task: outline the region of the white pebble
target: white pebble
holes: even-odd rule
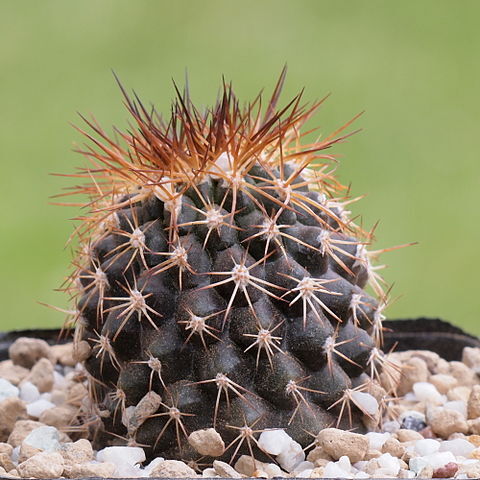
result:
[[[114,476],[118,478],[130,478],[147,477],[148,473],[136,465],[131,465],[126,463],[119,462],[115,464],[116,468],[115,471]]]
[[[473,450],[476,449],[474,445],[465,439],[457,438],[457,439],[442,442],[438,451],[443,452],[450,451],[453,455],[468,458]]]
[[[139,447],[117,446],[112,447],[107,447],[97,452],[96,460],[100,462],[111,462],[115,464],[121,463],[126,464],[133,466],[146,460],[144,449]]]
[[[48,401],[52,401],[51,400],[52,395],[51,392],[45,392],[41,394],[40,395],[40,399]]]
[[[429,465],[431,465],[434,470],[443,466],[450,462],[457,463],[457,461],[453,453],[449,451],[444,452],[438,452],[422,457],[418,458],[423,458],[427,461]]]
[[[41,426],[31,431],[24,440],[25,443],[35,448],[42,450],[46,452],[53,452],[61,450],[60,436],[59,432],[55,427],[49,426]]]
[[[393,421],[388,421],[383,423],[383,431],[386,432],[390,433],[394,433],[398,430],[399,430],[401,426],[399,422],[395,420],[391,420]]]
[[[267,464],[262,465],[263,470],[270,478],[273,477],[280,477],[284,476],[284,474],[279,466],[275,464],[271,463]]]
[[[438,451],[440,447],[440,442],[436,440],[432,439],[423,439],[421,440],[417,440],[414,445],[414,450],[419,456],[423,457],[423,456],[432,454]]]
[[[346,471],[351,471],[351,464],[350,459],[349,457],[344,455],[345,456],[341,456],[337,462],[339,467]]]
[[[397,476],[400,470],[400,466],[399,459],[395,457],[388,453],[386,453],[375,459],[379,464],[382,470],[382,473],[388,476]]]
[[[10,397],[18,397],[19,393],[19,389],[11,383],[8,381],[2,378],[0,378],[0,401]]]
[[[28,381],[22,383],[20,386],[20,391],[19,395],[22,400],[27,403],[32,403],[36,401],[40,398],[40,393],[37,387],[32,383]]]
[[[261,449],[268,453],[272,455],[279,455],[283,451],[288,449],[290,444],[293,440],[282,428],[277,430],[269,430],[262,432],[258,440],[258,444]]]
[[[39,418],[42,413],[47,410],[51,408],[55,407],[55,404],[47,400],[43,399],[40,398],[40,399],[28,404],[27,405],[27,412],[30,416],[35,418]]]
[[[353,478],[353,475],[352,475],[349,470],[348,472],[342,469],[338,464],[338,462],[329,462],[325,467],[323,475],[323,478]]]
[[[371,476],[365,472],[361,471],[360,471],[356,473],[355,472],[354,478],[361,478],[359,479],[371,478]]]
[[[213,468],[207,468],[203,470],[202,475],[203,478],[214,478],[218,477],[218,475],[215,469]]]
[[[365,436],[368,438],[369,442],[370,449],[375,450],[381,450],[382,447],[385,442],[391,437],[391,433],[386,433],[368,432]]]
[[[12,462],[17,465],[19,460],[20,450],[20,446],[14,447],[11,455]]]
[[[150,463],[144,467],[144,470],[149,474],[150,472],[155,466],[164,461],[164,458],[162,457],[155,457]]]
[[[351,391],[350,395],[351,395],[353,403],[366,415],[375,416],[378,412],[379,406],[377,401],[371,394],[363,392],[357,391]]]
[[[308,476],[305,472],[308,470],[313,470],[314,466],[315,467],[313,463],[308,461],[303,461],[296,466],[294,471],[293,474],[298,477],[308,477]]]
[[[55,370],[54,371],[53,373],[54,377],[54,387],[60,389],[67,384],[64,376]]]
[[[457,411],[462,414],[466,419],[467,417],[467,403],[463,401],[459,400],[455,401],[451,401],[447,402],[444,404],[444,408],[447,409]]]
[[[414,457],[409,460],[409,469],[417,474],[421,472],[425,467],[429,465],[429,462],[423,457]]]
[[[297,442],[292,440],[289,444],[287,448],[283,450],[276,458],[277,462],[281,465],[282,468],[288,472],[293,471],[297,465],[305,460],[305,454],[303,450],[301,445]]]
[[[432,384],[428,382],[416,382],[413,386],[413,391],[418,401],[422,401],[435,404],[442,404],[446,402],[446,397],[438,392],[437,388]]]

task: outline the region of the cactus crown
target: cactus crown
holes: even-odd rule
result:
[[[78,218],[84,223],[76,232],[82,240],[92,241],[88,234],[99,225],[108,226],[108,222],[116,222],[112,212],[154,196],[167,203],[173,211],[185,192],[194,188],[208,177],[219,180],[233,193],[242,192],[260,207],[264,208],[256,198],[261,196],[273,202],[282,210],[296,211],[305,215],[313,215],[322,227],[329,227],[323,218],[313,214],[317,208],[338,223],[338,229],[359,233],[359,229],[348,217],[341,207],[353,201],[347,199],[348,189],[333,176],[336,158],[328,149],[357,132],[343,133],[361,114],[359,114],[325,138],[303,145],[302,138],[315,131],[300,132],[303,125],[318,109],[327,97],[308,105],[301,103],[303,90],[284,107],[278,110],[277,106],[286,72],[284,68],[267,106],[263,110],[261,93],[252,102],[242,108],[230,84],[223,83],[221,95],[214,107],[200,112],[192,102],[187,89],[182,94],[174,83],[177,97],[172,104],[170,121],[166,122],[154,107],[147,108],[136,95],[132,99],[119,82],[126,106],[134,121],[130,130],[123,132],[116,130],[115,137],[110,136],[93,120],[80,116],[97,136],[75,127],[94,144],[77,150],[89,160],[90,165],[71,177],[87,179],[83,185],[72,188],[66,195],[80,194],[90,199],[81,205],[90,209],[90,216]],[[205,217],[211,225],[227,223],[236,211],[232,208],[228,217],[215,217],[214,211]],[[251,169],[258,164],[268,173],[262,176],[265,185],[258,187],[250,179],[260,179]],[[304,194],[306,185],[322,193],[321,202],[313,200]],[[171,215],[170,238],[178,237],[178,227],[175,223],[176,215]],[[281,194],[278,199],[271,194],[275,191]],[[330,207],[340,207],[339,215]],[[362,232],[366,240],[371,236],[366,232]]]

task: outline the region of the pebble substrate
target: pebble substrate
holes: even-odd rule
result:
[[[234,456],[235,446],[228,447],[213,428],[190,432],[189,443],[199,453],[197,463],[157,458],[147,463],[144,449],[140,446],[125,446],[120,438],[112,438],[111,445],[95,451],[89,437],[95,418],[86,424],[80,417],[87,396],[86,379],[82,366],[74,361],[72,344],[50,346],[42,340],[23,337],[14,342],[9,349],[10,359],[0,362],[0,476],[13,478],[144,477],[256,477],[271,478],[276,476],[318,478],[480,478],[480,349],[465,347],[462,361],[447,362],[431,351],[408,351],[389,354],[388,360],[397,364],[401,373],[395,378],[397,397],[389,401],[379,428],[364,434],[329,428],[316,433],[311,446],[306,452],[281,429],[258,432],[252,444],[254,454],[261,451],[272,459],[268,464],[247,456]],[[365,426],[373,426],[376,403],[371,395],[356,398],[371,415],[364,418]],[[232,452],[231,464],[214,459],[225,455],[225,450]],[[383,377],[385,381],[391,389],[392,377]],[[211,459],[206,465],[201,460],[206,458]],[[130,411],[130,420],[136,413]]]

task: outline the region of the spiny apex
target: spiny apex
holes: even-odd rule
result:
[[[324,101],[303,106],[300,94],[283,108],[276,108],[285,75],[284,70],[266,107],[262,108],[261,95],[242,108],[230,85],[223,84],[221,96],[214,107],[202,112],[194,106],[187,92],[178,93],[168,122],[134,95],[133,99],[122,89],[133,123],[130,129],[111,137],[94,122],[85,120],[94,134],[85,133],[91,144],[81,151],[92,164],[75,175],[87,182],[70,193],[87,195],[87,212],[76,231],[80,246],[67,289],[75,300],[75,345],[88,373],[91,397],[85,400],[86,425],[96,425],[102,440],[148,446],[150,453],[170,458],[197,459],[186,440],[191,431],[214,426],[228,444],[224,457],[229,461],[258,447],[256,440],[261,430],[282,427],[304,447],[311,443],[311,434],[331,425],[359,426],[362,419],[379,420],[381,411],[370,408],[373,400],[379,406],[387,393],[377,383],[382,367],[388,378],[393,370],[380,350],[386,297],[381,278],[369,260],[377,253],[367,251],[371,236],[350,219],[348,191],[334,177],[335,158],[329,149],[347,138],[350,122],[330,135],[308,143],[300,129]],[[369,410],[362,406],[362,395],[370,395]],[[362,289],[370,283],[376,299]]]

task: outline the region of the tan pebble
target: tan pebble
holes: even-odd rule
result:
[[[376,431],[380,423],[380,411],[378,411],[376,415],[372,416],[363,415],[361,420],[367,431]]]
[[[313,469],[310,475],[310,478],[323,478],[324,476],[324,470],[325,470],[324,466],[320,466]]]
[[[89,461],[93,460],[94,454],[91,442],[85,439],[80,439],[75,442],[62,445],[62,448],[59,452],[64,459],[65,463],[70,465],[77,464],[82,464]]]
[[[77,382],[73,382],[68,385],[67,390],[67,403],[74,405],[80,405],[84,398],[88,397],[88,393],[87,388],[82,384]]]
[[[178,478],[197,477],[197,473],[190,467],[181,461],[173,460],[166,460],[156,465],[150,472],[150,477],[158,477],[165,478],[167,477]]]
[[[401,376],[400,381],[397,387],[397,394],[402,396],[411,391],[414,383],[419,382],[426,382],[428,378],[429,372],[425,361],[417,357],[413,357],[406,362],[402,366]]]
[[[252,475],[253,478],[269,478],[269,474],[266,472],[262,470],[256,470]]]
[[[375,381],[372,381],[368,383],[368,388],[366,392],[373,396],[378,402],[380,402],[388,396],[387,392],[380,384]]]
[[[9,444],[0,442],[0,453],[4,454],[2,453],[9,455],[7,456],[11,456],[13,451],[13,447]]]
[[[480,435],[480,418],[476,418],[478,419],[467,420],[467,424],[469,429],[469,433],[476,435]]]
[[[75,344],[74,343],[73,353],[72,351],[73,358],[75,362],[80,363],[86,360],[90,357],[91,351],[92,350],[88,342],[84,340],[83,340]]]
[[[39,453],[43,451],[42,450],[31,445],[23,441],[20,447],[19,454],[19,462],[21,463]]]
[[[462,354],[462,362],[470,368],[475,370],[480,367],[480,348],[468,347],[464,347]]]
[[[212,428],[193,431],[189,436],[188,439],[189,444],[201,455],[216,457],[223,455],[225,449],[225,445],[219,433]]]
[[[457,379],[459,386],[471,386],[477,383],[478,379],[476,373],[469,368],[463,363],[458,361],[451,361],[450,364],[450,374]]]
[[[376,471],[381,467],[376,459],[370,459],[367,464],[364,468],[365,473],[372,475],[376,473]]]
[[[449,462],[442,467],[438,468],[433,471],[433,478],[453,478],[457,472],[458,470],[458,466],[457,464],[453,462]]]
[[[315,467],[324,467],[333,460],[331,460],[319,458],[314,462]]]
[[[436,438],[436,436],[430,426],[428,426],[418,432],[422,435],[422,437],[425,439],[432,439]]]
[[[29,369],[33,367],[39,360],[43,358],[47,359],[53,364],[55,361],[51,348],[44,340],[25,337],[19,337],[9,348],[9,356],[13,363]]]
[[[437,374],[449,374],[450,370],[450,366],[449,362],[442,358],[439,358],[439,359],[432,373]]]
[[[467,437],[466,435],[460,432],[453,432],[448,438],[448,440],[461,439],[466,439]]]
[[[466,420],[460,412],[442,408],[431,408],[427,414],[427,421],[433,433],[443,438],[448,438],[453,433],[457,432],[464,433],[468,433],[468,425]]]
[[[401,380],[401,376],[400,371],[393,370],[392,372],[388,372],[382,371],[379,377],[379,382],[381,386],[384,390],[388,392],[392,391],[396,391],[398,384]]]
[[[470,454],[470,458],[476,459],[480,459],[480,448],[475,448]]]
[[[427,405],[426,404],[425,402],[415,402],[417,403],[413,403],[409,409],[410,410],[414,410],[420,413],[421,413],[425,414]]]
[[[395,434],[397,438],[400,442],[408,442],[412,441],[421,440],[424,438],[421,434],[416,431],[407,429],[399,429]]]
[[[425,350],[415,350],[411,352],[413,358],[419,358],[425,361],[430,372],[435,372],[435,371],[440,360],[442,360],[440,356],[436,353],[431,351]]]
[[[24,381],[29,381],[35,385],[38,389],[40,393],[51,392],[54,382],[54,369],[52,364],[49,360],[45,358],[41,358],[32,368],[29,374]]]
[[[1,362],[0,363],[0,377],[6,380],[15,385],[20,384],[28,374],[30,369],[17,365],[15,365],[12,360],[6,360]]]
[[[467,405],[467,419],[474,419],[480,417],[480,385],[474,385],[471,390],[468,400]]]
[[[349,457],[351,462],[354,463],[362,460],[367,452],[369,446],[369,442],[368,438],[362,435],[333,428],[328,428],[320,431],[316,438],[317,444],[323,447],[326,453],[336,460],[338,460],[341,456],[346,455]]]
[[[31,420],[20,420],[15,423],[14,427],[8,438],[8,443],[13,447],[19,447],[25,438],[35,429],[42,426],[46,426],[43,423]]]
[[[49,452],[40,452],[18,465],[17,469],[21,477],[32,477],[40,479],[56,478],[62,475],[64,468],[64,464],[62,456],[56,452],[51,453]]]
[[[70,465],[66,465],[64,469],[63,476],[70,478],[81,478],[79,477],[88,478],[96,477],[105,478],[105,477],[109,478],[113,476],[115,472],[116,468],[115,464],[110,462],[99,463],[93,462],[89,462],[87,463],[76,464]]]
[[[57,406],[64,406],[67,402],[67,396],[65,391],[64,390],[54,389],[51,393],[50,401]]]
[[[447,392],[447,396],[448,400],[453,401],[461,401],[468,402],[468,399],[470,395],[471,389],[470,387],[464,386],[458,386]]]
[[[61,364],[61,365],[73,367],[77,364],[73,357],[73,343],[67,343],[65,344],[60,344],[54,345],[50,347],[54,358],[56,362]]]
[[[133,412],[129,419],[128,424],[128,431],[133,435],[136,430],[145,422],[145,420],[155,413],[161,405],[162,397],[153,391],[150,391],[141,399],[135,407]]]
[[[11,455],[9,455],[5,453],[0,453],[0,466],[4,468],[7,472],[8,472],[16,467],[15,466],[12,461],[11,459]]]
[[[14,428],[17,421],[28,418],[25,403],[17,397],[9,397],[0,402],[0,441],[3,442],[7,441],[10,434]]]
[[[459,473],[463,473],[466,474],[468,478],[480,478],[480,462],[476,462],[474,463],[465,465],[461,465],[460,468]]]
[[[363,460],[368,461],[380,457],[382,453],[381,451],[373,449],[369,449],[364,456]]]
[[[466,439],[475,446],[478,447],[480,446],[480,435],[476,434],[472,435],[469,435]]]
[[[399,461],[400,468],[403,470],[408,470],[409,468],[409,464],[408,466],[407,462],[402,459],[397,460]],[[399,475],[399,478],[401,478],[403,477]],[[404,478],[406,478],[405,476]]]
[[[406,451],[405,446],[400,443],[397,439],[391,437],[386,440],[382,446],[381,451],[383,453],[388,453],[393,456],[398,458],[402,458]]]
[[[432,466],[431,465],[427,465],[417,474],[417,478],[425,479],[426,478],[432,478],[433,476],[434,470]]]
[[[251,457],[246,455],[241,455],[234,465],[235,470],[241,474],[251,478],[257,470],[261,470],[265,471],[267,464],[255,460]]]
[[[47,425],[56,427],[57,429],[61,429],[67,427],[72,424],[73,420],[76,418],[78,411],[75,407],[69,406],[57,406],[46,410],[39,416],[39,421]]]
[[[451,389],[455,388],[458,384],[457,379],[451,375],[443,374],[434,374],[436,375],[431,375],[428,381],[436,387],[440,394],[447,394]]]
[[[213,465],[214,470],[215,469],[216,473],[222,477],[233,478],[242,478],[242,475],[239,473],[232,467],[228,464],[224,462],[216,460],[214,460]]]
[[[333,460],[331,456],[327,453],[325,452],[324,448],[320,446],[316,446],[315,448],[308,453],[307,460],[315,464],[320,466],[321,465],[317,462],[320,461],[326,461],[327,463],[332,460]]]
[[[1,466],[0,469],[0,475],[3,479],[3,477],[8,478],[20,478],[20,476],[17,470],[15,469],[10,470],[12,471],[6,472]]]

